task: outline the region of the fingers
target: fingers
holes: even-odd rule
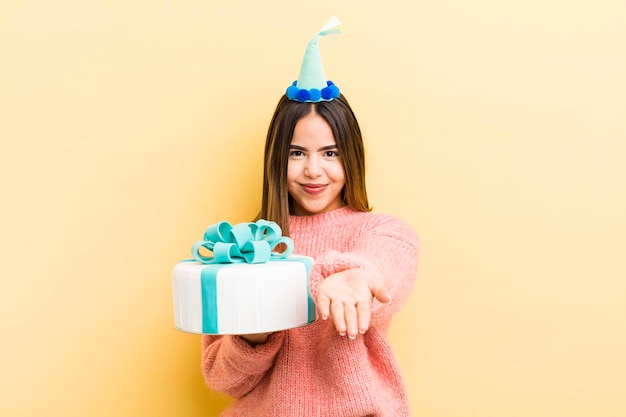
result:
[[[384,303],[391,301],[391,296],[389,292],[386,288],[385,286],[380,283],[379,283],[372,285],[371,290],[373,296],[381,302]]]
[[[356,309],[358,316],[358,330],[360,334],[364,334],[368,329],[370,325],[371,315],[371,301],[367,302],[362,302],[358,304]]]
[[[326,320],[330,314],[330,298],[324,295],[320,294],[318,297],[317,304],[317,309],[320,316],[323,320]]]
[[[338,300],[331,303],[331,311],[333,322],[337,331],[338,331],[341,336],[345,336],[347,332],[348,327],[345,315],[345,308],[344,303]]]
[[[351,339],[355,339],[358,334],[364,334],[370,326],[372,314],[372,303],[375,298],[383,303],[390,301],[390,293],[381,282],[374,281],[365,270],[355,269],[332,274],[323,281],[318,288],[317,307],[319,314],[324,321],[331,317],[336,329],[341,336],[347,336]]]
[[[371,301],[366,300],[356,303],[348,302],[346,303],[339,301],[332,302],[330,309],[332,318],[336,329],[342,337],[347,335],[350,339],[355,339],[358,334],[364,334],[369,328],[371,316]]]

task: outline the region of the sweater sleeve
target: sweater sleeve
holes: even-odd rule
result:
[[[366,269],[377,277],[382,279],[391,296],[391,301],[387,303],[374,302],[372,312],[372,323],[375,324],[389,320],[402,306],[410,294],[416,278],[418,258],[420,250],[420,242],[414,230],[407,224],[401,220],[391,216],[378,215],[371,218],[360,227],[345,251],[332,250],[322,253],[316,260],[311,275],[311,288],[312,296],[317,300],[317,287],[322,280],[332,274],[346,270],[359,268]]]
[[[277,332],[270,335],[267,342],[253,347],[240,337],[236,336],[203,336],[202,343],[202,355],[201,368],[207,386],[213,390],[223,392],[235,398],[240,398],[252,390],[273,366],[276,355],[282,346],[284,337],[284,332]]]

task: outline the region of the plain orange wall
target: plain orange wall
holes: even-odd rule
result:
[[[517,2],[474,0],[359,2],[227,1],[9,0],[0,4],[0,333],[0,416],[216,416],[229,399],[205,389],[199,370],[200,338],[173,330],[170,271],[209,224],[223,220],[248,221],[258,208],[264,134],[277,98],[297,75],[307,41],[332,14],[342,19],[344,34],[320,41],[327,75],[341,86],[360,118],[368,147],[369,191],[375,209],[403,216],[421,233],[424,251],[416,290],[393,325],[391,336],[406,378],[415,417],[617,416],[626,416],[626,167],[626,4],[622,0],[585,2],[549,0]]]

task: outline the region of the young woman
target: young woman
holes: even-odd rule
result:
[[[202,369],[207,385],[212,389],[224,392],[236,399],[224,412],[223,416],[332,416],[349,417],[378,416],[401,417],[410,415],[407,393],[387,333],[392,317],[401,307],[411,292],[416,275],[419,246],[416,234],[406,223],[392,216],[372,213],[366,195],[364,149],[359,124],[345,97],[340,94],[330,101],[300,102],[284,96],[280,99],[268,131],[265,152],[262,206],[259,217],[277,222],[294,242],[294,253],[312,257],[316,261],[310,275],[310,292],[316,301],[320,319],[308,326],[269,334],[237,336],[203,336]]]

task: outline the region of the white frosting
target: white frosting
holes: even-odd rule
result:
[[[314,316],[309,320],[309,304],[310,296],[307,270],[303,262],[291,261],[280,261],[256,264],[239,263],[222,265],[218,271],[215,280],[218,330],[217,334],[244,334],[270,332],[302,326],[314,320]],[[175,327],[180,330],[195,333],[202,333],[202,304],[201,271],[207,266],[196,262],[180,262],[175,267],[172,274]]]

